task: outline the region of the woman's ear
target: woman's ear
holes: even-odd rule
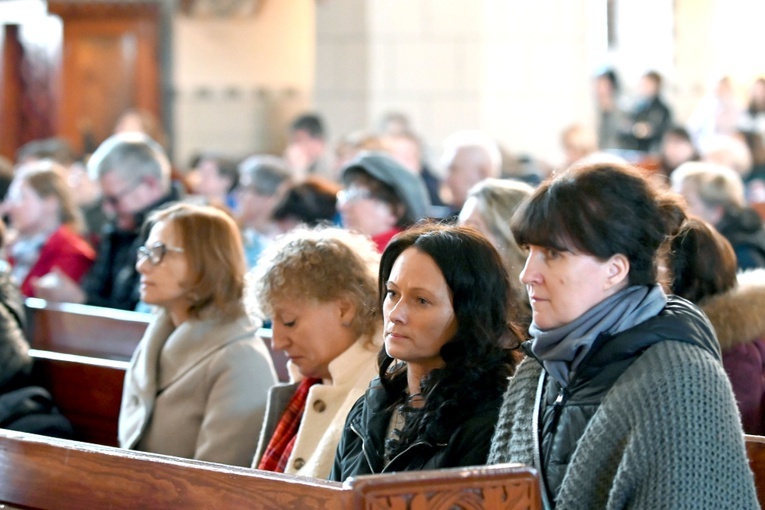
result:
[[[628,258],[622,254],[615,254],[608,260],[606,269],[607,273],[605,283],[605,289],[608,290],[613,288],[622,286],[623,283],[628,281],[630,266]]]
[[[356,313],[356,306],[354,302],[350,299],[346,297],[338,299],[338,308],[340,315],[340,321],[342,325],[346,327],[350,327],[355,317]]]

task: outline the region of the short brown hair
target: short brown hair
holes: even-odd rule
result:
[[[334,227],[318,227],[314,228],[298,228],[280,237],[265,250],[254,269],[248,273],[248,311],[262,319],[272,318],[274,301],[288,299],[305,299],[324,302],[342,298],[350,299],[356,307],[356,313],[351,325],[358,336],[375,332],[379,316],[377,308],[377,274],[380,257],[374,245],[367,237]]]
[[[214,309],[216,316],[222,319],[232,319],[244,313],[242,302],[246,265],[240,232],[234,220],[226,213],[216,207],[195,205],[184,203],[177,203],[166,208],[156,211],[147,219],[147,227],[152,227],[159,222],[170,223],[179,237],[179,243],[188,262],[189,272],[187,287],[190,304],[188,310],[189,317],[200,318],[204,310]]]

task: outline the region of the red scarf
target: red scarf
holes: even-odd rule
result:
[[[258,469],[277,472],[284,472],[289,458],[293,449],[299,427],[305,408],[308,392],[311,386],[321,382],[321,379],[307,378],[301,381],[297,389],[290,400],[286,409],[277,425],[265,451],[258,465]]]

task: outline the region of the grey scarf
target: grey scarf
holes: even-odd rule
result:
[[[592,346],[596,338],[602,333],[615,334],[628,329],[658,314],[666,305],[667,297],[659,284],[652,287],[644,286],[634,286],[626,288],[602,301],[573,321],[560,327],[544,331],[539,329],[533,322],[528,330],[533,338],[531,342],[531,350],[536,357],[541,360],[546,371],[560,383],[564,388],[568,386],[571,373],[575,371]]]

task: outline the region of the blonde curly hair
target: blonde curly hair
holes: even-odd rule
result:
[[[261,320],[272,318],[274,302],[298,299],[325,302],[342,298],[351,299],[357,311],[351,325],[357,336],[373,334],[379,324],[379,314],[377,303],[377,277],[380,257],[374,245],[367,237],[334,227],[319,226],[314,228],[300,227],[278,238],[264,250],[256,266],[246,275],[245,305],[249,314]]]

